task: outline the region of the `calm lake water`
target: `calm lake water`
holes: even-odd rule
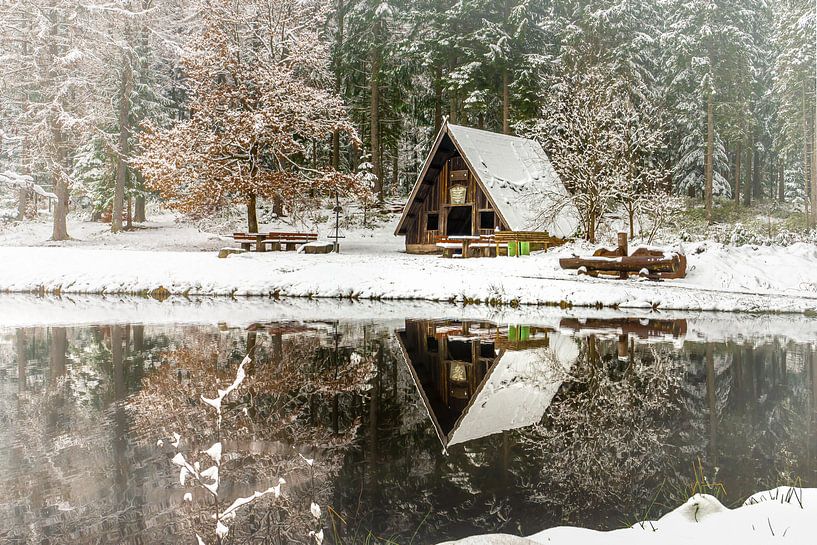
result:
[[[817,321],[803,317],[565,311],[507,312],[428,305],[309,303],[296,308],[273,302],[215,304],[129,300],[44,300],[17,297],[0,299],[0,459],[0,543],[194,543],[194,531],[206,532],[211,502],[203,490],[180,486],[177,468],[171,465],[173,432],[181,434],[180,450],[194,458],[216,439],[214,416],[198,399],[229,383],[246,352],[255,355],[242,389],[226,403],[221,435],[225,452],[220,493],[225,502],[286,479],[281,500],[265,499],[242,512],[226,543],[309,543],[308,532],[323,527],[327,542],[431,543],[481,532],[532,533],[553,525],[574,524],[607,530],[661,515],[697,490],[717,494],[726,505],[737,505],[753,491],[791,483],[817,487]],[[323,508],[319,524],[308,512],[313,499]],[[192,506],[181,498],[192,490]]]

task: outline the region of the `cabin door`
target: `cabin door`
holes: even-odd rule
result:
[[[452,206],[449,208],[446,225],[446,236],[468,236],[472,235],[472,221],[473,207],[468,204],[463,206]]]

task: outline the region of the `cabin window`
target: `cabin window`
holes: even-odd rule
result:
[[[495,227],[495,213],[491,210],[482,210],[479,214],[479,221],[480,229],[488,229],[493,230]]]
[[[439,226],[439,217],[438,213],[428,213],[426,217],[426,231],[434,231],[438,230]]]

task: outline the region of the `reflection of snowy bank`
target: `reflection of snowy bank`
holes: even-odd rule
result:
[[[405,319],[485,320],[501,324],[526,324],[574,335],[573,328],[564,326],[570,322],[600,320],[638,320],[643,322],[683,320],[686,324],[686,333],[676,337],[669,335],[662,340],[677,341],[738,341],[756,344],[776,339],[801,343],[817,343],[814,332],[817,320],[803,315],[793,315],[668,311],[653,311],[645,309],[598,309],[584,308],[564,309],[542,306],[501,307],[439,303],[424,301],[384,301],[290,298],[276,300],[265,298],[224,298],[174,296],[162,301],[146,297],[77,295],[37,297],[25,294],[0,294],[0,327],[66,326],[88,324],[222,324],[232,327],[244,327],[259,322],[291,320],[295,321],[332,320],[359,322],[375,322],[401,328]],[[595,333],[614,338],[617,331],[609,329]]]
[[[559,545],[626,545],[649,544],[673,545],[688,544],[716,544],[739,543],[743,545],[763,545],[780,540],[786,543],[812,543],[817,529],[817,489],[779,488],[754,494],[739,508],[727,509],[715,497],[708,495],[696,495],[681,506],[655,521],[640,522],[628,528],[605,532],[573,527],[555,527],[527,537],[498,534],[475,536],[447,543],[461,545],[531,545],[536,544]]]

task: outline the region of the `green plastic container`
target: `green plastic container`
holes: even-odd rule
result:
[[[524,241],[519,243],[520,245],[520,255],[525,256],[529,256],[530,254],[530,242],[526,241]]]
[[[515,242],[509,242],[508,245],[508,256],[512,257],[517,255],[517,243]]]
[[[518,335],[516,326],[510,325],[509,324],[508,333],[508,340],[511,341],[517,341],[518,339]]]
[[[528,326],[520,326],[519,331],[519,340],[522,341],[528,341],[530,337],[530,327]]]

